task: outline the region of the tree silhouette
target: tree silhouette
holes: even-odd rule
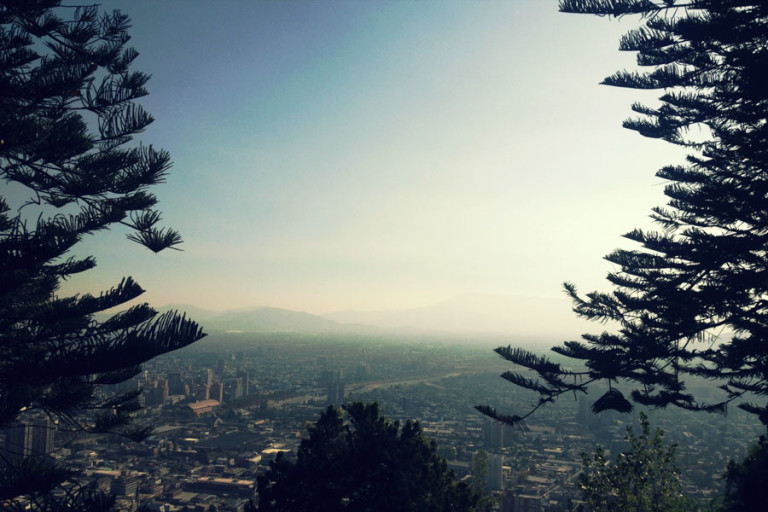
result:
[[[724,499],[719,510],[723,512],[745,512],[768,509],[768,495],[765,491],[766,477],[768,473],[768,439],[762,435],[757,442],[751,447],[749,452],[741,463],[730,461],[726,469],[725,478],[726,482]]]
[[[377,403],[365,404],[357,402],[344,405],[341,410],[330,406],[309,429],[309,437],[301,442],[295,463],[280,454],[270,465],[270,470],[258,479],[259,510],[289,512],[324,510],[331,511],[418,511],[422,512],[465,511],[475,510],[479,497],[466,485],[455,481],[444,460],[437,455],[435,442],[426,439],[417,422],[408,421],[403,425],[380,416]]]
[[[663,90],[656,108],[635,103],[631,109],[641,116],[624,122],[625,128],[684,147],[690,152],[684,165],[668,165],[656,173],[666,181],[667,207],[653,209],[652,217],[660,231],[631,230],[625,237],[640,246],[636,249],[620,249],[605,257],[618,268],[607,277],[614,291],[608,293],[594,292],[582,297],[571,283],[564,284],[578,316],[619,326],[616,330],[582,335],[583,341],[569,341],[551,350],[584,365],[584,369],[562,366],[545,357],[508,346],[495,349],[502,357],[539,375],[535,379],[513,371],[503,374],[504,379],[540,394],[535,409],[567,392],[581,393],[598,380],[607,382],[609,390],[592,405],[595,412],[610,409],[628,412],[635,403],[656,407],[675,406],[690,410],[726,413],[731,402],[768,424],[768,259],[768,173],[768,3],[756,0],[562,0],[559,8],[565,12],[618,16],[639,14],[644,22],[621,38],[620,50],[637,52],[637,63],[649,71],[621,71],[605,79],[603,84],[620,87]],[[717,380],[724,394],[710,402],[690,393],[685,381],[695,376]],[[496,419],[522,428],[530,410],[522,414],[504,414],[489,406],[477,406],[480,411]],[[629,398],[612,384],[619,382],[632,387]]]
[[[87,294],[64,297],[56,295],[62,280],[95,267],[95,258],[71,256],[70,250],[86,236],[111,227],[127,227],[127,237],[155,252],[176,247],[182,240],[175,230],[157,227],[161,215],[154,207],[158,201],[148,188],[162,182],[171,164],[168,153],[146,145],[128,145],[153,119],[134,101],[146,94],[147,74],[129,69],[138,52],[127,46],[129,19],[118,11],[102,13],[96,5],[74,7],[56,0],[1,0],[0,5],[0,176],[5,183],[0,200],[0,429],[38,414],[58,422],[59,428],[94,433],[115,433],[137,439],[147,436],[150,427],[133,423],[131,413],[139,407],[139,389],[109,397],[97,392],[101,385],[120,383],[137,374],[142,363],[158,355],[188,345],[204,336],[198,325],[173,311],[160,315],[146,304],[138,304],[99,322],[93,316],[137,298],[144,290],[129,277],[98,296]],[[49,492],[70,475],[66,468],[27,457],[29,451],[20,446],[19,453],[3,452],[0,462],[0,501],[26,494],[36,508],[79,508],[86,500],[98,510],[110,506],[88,490],[70,491],[70,498],[51,502]]]

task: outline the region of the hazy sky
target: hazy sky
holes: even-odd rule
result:
[[[140,139],[169,150],[175,163],[166,184],[156,188],[166,224],[181,230],[184,252],[166,251],[157,255],[124,239],[125,232],[100,233],[81,244],[78,252],[95,254],[100,266],[68,282],[65,291],[99,291],[131,274],[148,291],[142,298],[154,304],[185,303],[213,309],[267,305],[319,313],[347,309],[398,309],[430,304],[466,292],[559,297],[563,280],[573,280],[582,290],[603,289],[609,265],[601,257],[618,246],[630,246],[619,236],[635,227],[647,226],[650,207],[664,203],[663,184],[653,173],[662,165],[680,160],[665,143],[646,139],[620,127],[640,93],[597,85],[608,73],[634,65],[634,55],[617,52],[618,38],[634,21],[559,14],[556,0],[458,1],[288,1],[106,0],[103,7],[121,9],[133,18],[132,43],[141,54],[134,67],[153,75],[144,104],[157,120]]]

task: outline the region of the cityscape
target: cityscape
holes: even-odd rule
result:
[[[488,455],[484,489],[494,498],[496,510],[507,512],[558,512],[579,501],[575,480],[581,469],[581,453],[592,453],[598,444],[613,454],[625,448],[626,427],[637,428],[637,414],[591,413],[589,396],[565,398],[538,411],[528,421],[528,431],[521,432],[488,419],[473,409],[476,404],[494,402],[512,411],[528,408],[535,398],[498,378],[508,365],[492,352],[492,340],[470,344],[466,338],[424,334],[239,333],[217,333],[194,345],[148,362],[139,376],[123,384],[103,387],[105,395],[136,386],[142,387],[140,420],[153,424],[155,432],[146,442],[137,443],[113,436],[83,436],[60,429],[48,419],[13,424],[4,430],[4,453],[47,454],[76,470],[78,482],[89,482],[117,496],[121,510],[142,509],[169,512],[174,510],[242,512],[250,500],[257,501],[256,480],[280,451],[292,456],[307,428],[327,406],[353,401],[377,402],[387,418],[397,420],[416,419],[458,479],[472,481],[473,462],[481,451]],[[665,430],[665,441],[679,443],[678,460],[687,493],[705,503],[723,491],[722,473],[729,460],[740,460],[761,429],[752,416],[737,410],[727,416],[648,410],[652,427]]]
[[[768,242],[768,2],[752,0],[584,0],[485,2],[457,0],[362,2],[354,0],[274,2],[0,0],[0,474],[1,512],[699,512],[768,511]]]

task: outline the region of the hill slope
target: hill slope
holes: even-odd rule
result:
[[[391,311],[346,311],[323,314],[325,318],[342,323],[355,323],[369,325],[387,329],[412,329],[428,331],[491,333],[530,336],[565,336],[575,340],[583,331],[595,330],[594,326],[586,325],[585,321],[577,318],[570,308],[570,300],[566,297],[552,298],[480,294],[466,294],[445,301],[421,308]]]

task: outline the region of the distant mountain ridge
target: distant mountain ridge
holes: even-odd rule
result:
[[[172,309],[182,312],[202,325],[206,332],[223,331],[266,332],[313,332],[317,333],[338,332],[347,332],[361,328],[359,326],[342,324],[335,321],[307,313],[278,308],[266,307],[247,308],[218,312],[186,305],[168,305],[160,308],[160,312]]]
[[[341,323],[352,322],[388,329],[417,329],[427,331],[436,331],[487,334],[503,334],[536,337],[563,337],[576,340],[581,333],[595,330],[594,326],[579,318],[572,312],[569,299],[564,295],[560,297],[539,297],[516,295],[501,295],[470,293],[424,307],[405,310],[383,311],[344,311],[325,314],[324,317]]]
[[[217,312],[186,305],[167,305],[160,310],[176,309],[202,324],[207,332],[224,331],[265,332],[341,333],[372,332],[377,330],[468,334],[496,334],[545,338],[577,339],[582,332],[596,331],[595,326],[577,318],[571,311],[569,301],[565,296],[560,298],[530,297],[515,295],[466,294],[445,301],[419,308],[385,311],[340,311],[321,315],[270,307],[258,307]]]

